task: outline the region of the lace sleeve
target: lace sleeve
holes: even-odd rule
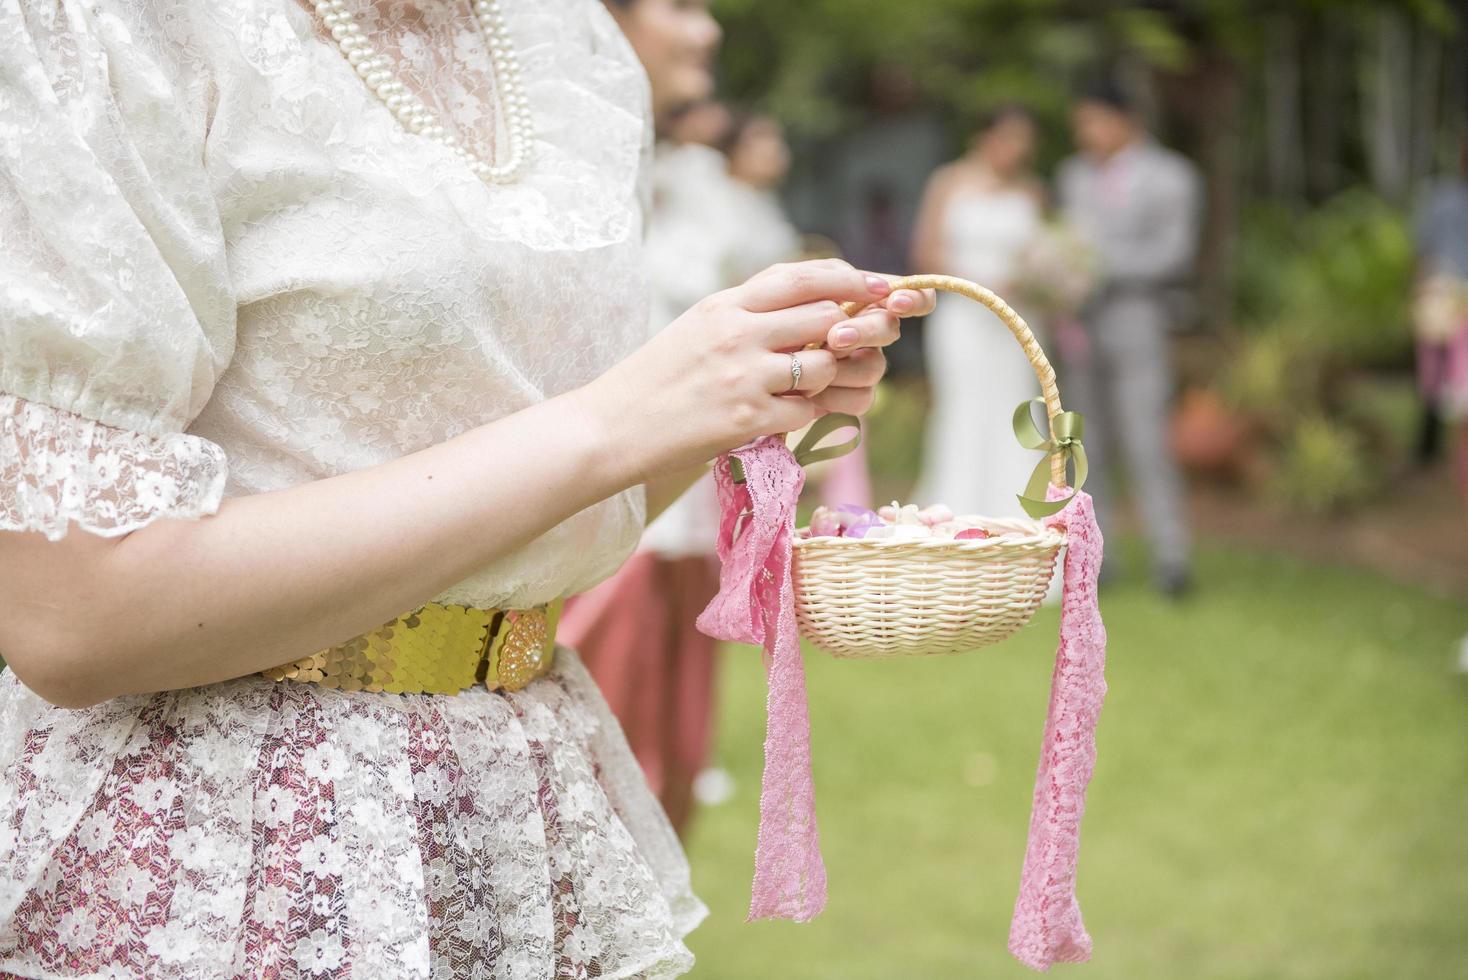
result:
[[[0,530],[43,532],[51,541],[62,538],[73,520],[85,531],[109,537],[131,532],[159,517],[198,518],[217,512],[226,478],[225,453],[210,441],[180,433],[154,437],[107,426],[71,413],[0,394]]]
[[[0,5],[0,256],[0,530],[37,530],[59,539],[72,521],[90,532],[124,534],[159,516],[201,516],[217,508],[226,469],[222,451],[203,440],[181,434],[203,408],[235,350],[235,306],[218,209],[204,161],[212,89],[205,65],[189,59],[167,30],[126,32],[107,3],[22,2]]]

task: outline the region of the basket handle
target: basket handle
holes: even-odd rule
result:
[[[967,280],[948,275],[924,274],[890,279],[891,289],[933,289],[959,294],[982,304],[995,314],[1019,343],[1038,379],[1051,433],[1054,439],[1054,420],[1063,413],[1054,370],[1031,330],[1021,316],[993,291]],[[1051,483],[1058,488],[1067,488],[1066,460],[1060,453],[1051,455]],[[848,315],[854,315],[867,304],[847,303],[842,307]]]

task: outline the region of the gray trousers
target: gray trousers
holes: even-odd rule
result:
[[[1152,293],[1138,290],[1114,294],[1088,308],[1085,318],[1090,345],[1085,356],[1074,356],[1063,363],[1062,399],[1066,408],[1081,411],[1086,417],[1085,444],[1092,474],[1085,488],[1094,498],[1098,521],[1104,533],[1109,532],[1113,518],[1114,479],[1113,450],[1118,446],[1125,452],[1132,490],[1155,570],[1186,570],[1190,556],[1190,538],[1185,518],[1182,481],[1167,438],[1173,378],[1168,339],[1168,309],[1164,300]]]

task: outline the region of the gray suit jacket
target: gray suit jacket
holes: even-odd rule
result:
[[[1102,306],[1123,294],[1133,301],[1151,299],[1157,306],[1157,314],[1171,320],[1167,312],[1191,275],[1197,252],[1201,200],[1199,175],[1189,161],[1148,138],[1130,146],[1100,166],[1081,155],[1070,158],[1061,165],[1058,178],[1060,204],[1067,220],[1097,249],[1102,267],[1100,285],[1093,306]]]

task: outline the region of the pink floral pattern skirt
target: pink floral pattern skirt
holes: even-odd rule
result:
[[[503,979],[677,977],[693,965],[682,940],[706,911],[692,893],[682,850],[594,685],[574,654],[560,650],[554,672],[515,695],[476,691],[452,697],[349,693],[253,678],[167,694],[120,699],[80,712],[49,707],[6,673],[0,676],[0,976],[167,978],[499,978]]]

